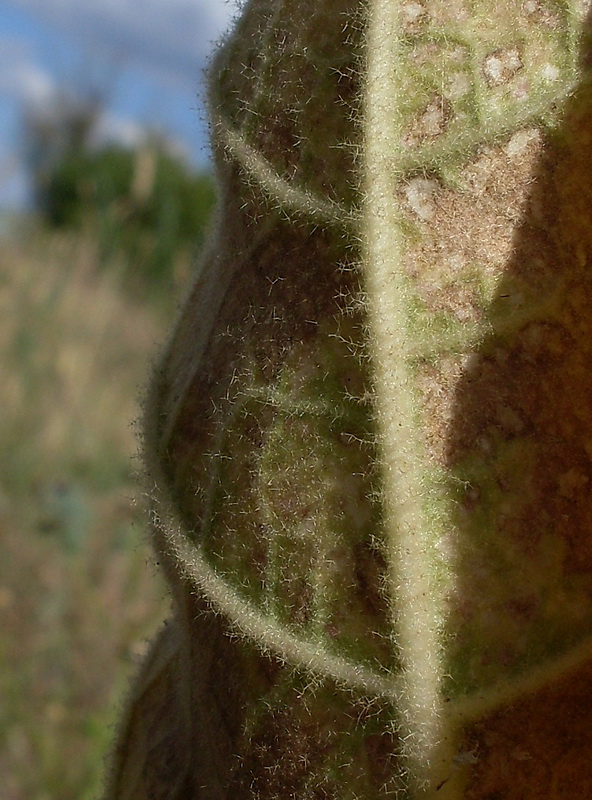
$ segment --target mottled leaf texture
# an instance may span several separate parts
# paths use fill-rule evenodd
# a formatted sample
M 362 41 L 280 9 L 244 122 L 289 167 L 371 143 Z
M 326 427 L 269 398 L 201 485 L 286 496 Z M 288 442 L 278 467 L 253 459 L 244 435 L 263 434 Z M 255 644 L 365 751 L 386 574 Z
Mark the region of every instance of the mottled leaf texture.
M 589 713 L 592 667 L 592 95 L 586 2 L 573 0 L 250 0 L 209 70 L 211 121 L 219 189 L 218 223 L 192 291 L 148 394 L 145 443 L 156 547 L 171 584 L 177 614 L 156 644 L 132 695 L 117 747 L 107 800 L 351 799 L 522 800 L 592 797 L 592 743 Z

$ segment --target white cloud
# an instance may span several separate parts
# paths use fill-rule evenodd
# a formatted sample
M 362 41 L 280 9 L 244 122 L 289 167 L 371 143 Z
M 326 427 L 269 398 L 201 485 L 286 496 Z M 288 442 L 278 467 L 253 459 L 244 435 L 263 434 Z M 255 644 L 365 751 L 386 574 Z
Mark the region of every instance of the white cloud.
M 28 49 L 21 40 L 4 37 L 0 37 L 0 96 L 4 96 L 11 100 L 17 100 L 31 106 L 47 105 L 55 94 L 56 88 L 54 80 L 47 71 L 42 68 L 31 59 Z
M 33 112 L 38 118 L 45 117 L 50 118 L 62 112 L 64 99 L 54 78 L 32 58 L 27 45 L 22 40 L 0 37 L 0 95 L 20 109 Z M 97 120 L 93 144 L 101 145 L 107 142 L 114 142 L 131 147 L 140 143 L 146 136 L 146 128 L 133 119 L 124 117 L 104 109 Z M 9 162 L 15 161 L 12 152 L 9 157 Z
M 92 142 L 93 146 L 101 147 L 104 144 L 113 143 L 120 144 L 126 147 L 132 148 L 143 142 L 146 137 L 146 130 L 133 119 L 126 118 L 107 112 L 103 112 L 97 121 Z
M 214 41 L 225 31 L 237 10 L 235 0 L 8 0 L 13 6 L 26 10 L 73 38 L 84 48 L 95 48 L 118 57 L 148 64 L 165 78 L 170 77 L 195 85 L 199 80 L 201 70 Z
M 122 116 L 108 111 L 103 111 L 97 120 L 90 143 L 91 147 L 101 147 L 107 144 L 117 144 L 125 147 L 134 148 L 150 140 L 156 132 L 147 128 L 131 118 Z M 169 132 L 160 134 L 159 143 L 171 154 L 183 160 L 189 160 L 189 153 L 181 140 L 180 140 Z

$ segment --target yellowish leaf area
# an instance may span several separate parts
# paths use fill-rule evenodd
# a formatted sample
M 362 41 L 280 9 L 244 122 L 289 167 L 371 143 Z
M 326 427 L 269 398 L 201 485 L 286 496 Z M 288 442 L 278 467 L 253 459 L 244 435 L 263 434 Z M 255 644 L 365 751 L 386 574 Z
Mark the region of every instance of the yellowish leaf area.
M 150 389 L 146 419 L 146 460 L 154 508 L 155 542 L 176 600 L 177 617 L 165 630 L 136 685 L 117 749 L 109 800 L 255 798 L 514 800 L 592 797 L 592 746 L 587 731 L 592 625 L 592 332 L 590 259 L 592 255 L 592 111 L 585 3 L 571 0 L 379 0 L 251 0 L 211 66 L 211 112 L 220 194 L 217 234 L 202 258 L 198 278 Z

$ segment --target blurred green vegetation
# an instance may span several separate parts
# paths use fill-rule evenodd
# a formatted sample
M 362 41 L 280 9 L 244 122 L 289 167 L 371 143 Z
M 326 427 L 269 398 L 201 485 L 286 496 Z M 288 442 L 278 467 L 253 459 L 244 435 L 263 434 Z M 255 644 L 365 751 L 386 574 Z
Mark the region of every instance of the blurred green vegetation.
M 124 255 L 130 267 L 127 278 L 139 290 L 161 292 L 175 277 L 175 268 L 180 259 L 189 260 L 202 245 L 215 199 L 215 189 L 209 173 L 194 174 L 177 158 L 156 142 L 146 144 L 134 151 L 118 146 L 67 153 L 53 166 L 39 199 L 40 213 L 51 227 L 72 230 L 95 229 L 98 237 L 100 264 L 110 263 L 117 254 Z
M 165 592 L 145 539 L 146 518 L 141 485 L 135 478 L 137 445 L 133 423 L 140 413 L 138 397 L 157 343 L 164 334 L 162 310 L 133 299 L 123 287 L 117 270 L 97 268 L 97 242 L 91 237 L 53 232 L 30 226 L 23 235 L 2 239 L 0 251 L 0 356 L 2 363 L 0 434 L 0 531 L 3 552 L 0 567 L 0 767 L 2 800 L 94 800 L 100 795 L 104 766 L 127 683 L 146 647 L 146 639 L 158 627 L 167 611 Z
M 126 264 L 125 277 L 127 286 L 139 294 L 150 296 L 166 294 L 171 284 L 186 281 L 191 261 L 204 243 L 215 201 L 215 185 L 210 173 L 193 169 L 166 139 L 154 133 L 147 133 L 132 147 L 98 140 L 98 131 L 101 109 L 100 100 L 64 95 L 49 116 L 47 112 L 28 115 L 24 135 L 26 155 L 33 181 L 36 211 L 45 225 L 57 230 L 90 233 L 98 243 L 97 266 L 112 265 L 116 259 Z
M 27 135 L 36 190 L 37 214 L 6 229 L 0 242 L 0 408 L 0 532 L 3 544 L 0 574 L 0 767 L 2 800 L 95 800 L 100 796 L 105 764 L 129 679 L 168 610 L 168 599 L 145 538 L 147 518 L 142 485 L 133 472 L 140 470 L 134 421 L 141 415 L 139 397 L 179 296 L 189 282 L 196 252 L 206 232 L 213 204 L 213 185 L 208 174 L 195 174 L 161 141 L 153 136 L 132 150 L 113 145 L 96 146 L 91 135 L 97 117 L 92 109 L 75 107 L 63 116 L 28 124 Z

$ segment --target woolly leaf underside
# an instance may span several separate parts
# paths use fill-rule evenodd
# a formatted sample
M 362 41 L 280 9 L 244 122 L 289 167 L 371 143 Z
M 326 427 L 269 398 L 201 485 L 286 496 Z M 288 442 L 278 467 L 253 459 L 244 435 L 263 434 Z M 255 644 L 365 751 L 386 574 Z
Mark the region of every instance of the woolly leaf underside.
M 244 757 L 235 785 L 279 795 L 322 787 L 343 797 L 374 797 L 403 787 L 395 730 L 413 734 L 413 713 L 404 681 L 414 662 L 401 631 L 427 628 L 436 644 L 442 717 L 468 720 L 583 660 L 592 628 L 591 511 L 592 321 L 586 309 L 592 289 L 588 265 L 591 250 L 590 90 L 577 76 L 583 9 L 577 2 L 498 2 L 445 2 L 401 3 L 391 69 L 398 82 L 398 132 L 387 162 L 392 188 L 384 224 L 396 227 L 401 256 L 395 264 L 398 317 L 389 322 L 405 334 L 402 345 L 375 345 L 373 319 L 383 300 L 372 279 L 374 245 L 365 241 L 367 221 L 375 210 L 363 190 L 366 150 L 377 133 L 359 123 L 372 101 L 364 74 L 369 23 L 357 2 L 251 3 L 213 66 L 212 110 L 222 195 L 219 230 L 165 359 L 157 394 L 158 430 L 150 435 L 166 477 L 162 490 L 183 525 L 164 534 L 168 555 L 247 641 L 240 646 L 248 702 L 241 725 Z M 421 525 L 420 559 L 434 603 L 413 602 L 397 527 L 398 498 L 384 493 L 398 461 L 412 451 L 420 475 L 413 499 Z M 414 410 L 403 421 L 394 448 L 384 433 L 402 391 Z M 387 397 L 379 378 L 394 359 L 403 385 Z M 271 671 L 257 651 L 277 656 L 285 666 Z

